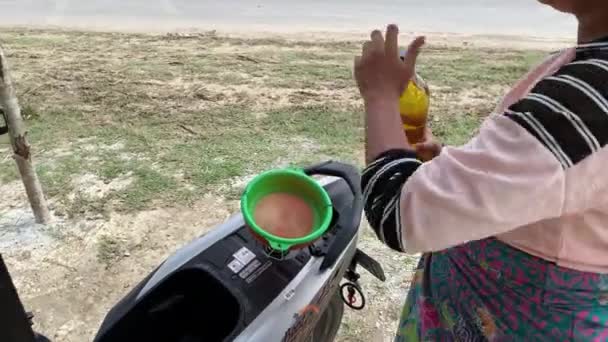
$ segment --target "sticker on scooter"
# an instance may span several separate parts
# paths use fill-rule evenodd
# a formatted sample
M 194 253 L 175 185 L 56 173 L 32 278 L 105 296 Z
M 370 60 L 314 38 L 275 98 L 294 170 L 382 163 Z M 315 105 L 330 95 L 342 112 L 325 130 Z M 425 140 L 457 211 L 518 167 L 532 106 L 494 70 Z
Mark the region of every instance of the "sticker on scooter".
M 246 265 L 254 259 L 255 259 L 256 255 L 246 247 L 242 247 L 242 248 L 237 251 L 237 252 L 233 254 L 233 257 L 238 260 L 244 265 Z
M 268 261 L 261 266 L 250 276 L 246 279 L 246 282 L 250 284 L 251 283 L 256 279 L 273 264 L 271 261 Z
M 295 289 L 290 289 L 284 296 L 285 300 L 289 301 L 294 296 L 296 292 Z
M 261 264 L 261 262 L 260 261 L 256 259 L 247 266 L 239 275 L 242 279 L 245 279 L 251 275 Z
M 237 259 L 233 259 L 228 265 L 228 269 L 229 267 L 234 273 L 238 273 L 243 269 L 245 265 L 238 260 Z

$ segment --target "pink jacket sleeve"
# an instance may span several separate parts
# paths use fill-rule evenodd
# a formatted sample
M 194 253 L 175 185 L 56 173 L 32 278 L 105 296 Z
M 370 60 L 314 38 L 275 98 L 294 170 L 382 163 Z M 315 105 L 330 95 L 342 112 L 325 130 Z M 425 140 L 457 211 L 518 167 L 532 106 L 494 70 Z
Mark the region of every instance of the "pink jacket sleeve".
M 476 137 L 466 145 L 458 148 L 446 147 L 437 158 L 420 166 L 407 181 L 402 189 L 400 205 L 400 216 L 404 251 L 410 253 L 437 251 L 469 241 L 497 235 L 540 220 L 561 216 L 565 199 L 565 171 L 555 157 L 532 135 L 514 121 L 504 116 L 494 116 L 485 121 Z

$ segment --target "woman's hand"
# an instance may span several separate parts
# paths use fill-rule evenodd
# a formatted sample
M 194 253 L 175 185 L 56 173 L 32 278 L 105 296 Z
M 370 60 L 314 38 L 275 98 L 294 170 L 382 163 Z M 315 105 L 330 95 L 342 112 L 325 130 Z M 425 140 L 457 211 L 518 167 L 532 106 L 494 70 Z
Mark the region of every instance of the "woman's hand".
M 424 140 L 421 142 L 415 145 L 415 150 L 419 158 L 424 162 L 431 160 L 440 154 L 442 149 L 443 145 L 438 142 L 432 133 L 431 129 L 426 126 L 424 136 Z
M 424 45 L 425 37 L 418 37 L 410 44 L 405 60 L 402 61 L 399 56 L 399 47 L 398 38 L 399 30 L 396 25 L 389 25 L 386 32 L 386 41 L 379 29 L 371 33 L 371 40 L 364 43 L 361 56 L 355 58 L 355 77 L 361 94 L 365 102 L 376 101 L 382 102 L 387 101 L 397 102 L 409 81 L 413 77 L 415 70 L 415 63 L 421 47 Z

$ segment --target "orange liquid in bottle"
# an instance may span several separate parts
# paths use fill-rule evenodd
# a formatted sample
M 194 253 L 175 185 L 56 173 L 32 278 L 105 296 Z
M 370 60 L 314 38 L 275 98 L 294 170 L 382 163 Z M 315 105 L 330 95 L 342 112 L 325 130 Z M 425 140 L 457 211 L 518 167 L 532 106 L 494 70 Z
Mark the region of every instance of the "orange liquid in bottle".
M 409 82 L 406 88 L 399 99 L 399 107 L 404 131 L 409 143 L 413 145 L 424 141 L 429 109 L 429 92 L 425 81 L 415 72 L 414 77 Z M 400 51 L 400 57 L 403 61 L 407 54 L 407 50 Z
M 426 88 L 421 79 L 415 81 L 413 80 L 409 82 L 399 101 L 400 112 L 404 130 L 409 143 L 413 145 L 423 141 L 428 118 L 429 102 L 429 97 Z

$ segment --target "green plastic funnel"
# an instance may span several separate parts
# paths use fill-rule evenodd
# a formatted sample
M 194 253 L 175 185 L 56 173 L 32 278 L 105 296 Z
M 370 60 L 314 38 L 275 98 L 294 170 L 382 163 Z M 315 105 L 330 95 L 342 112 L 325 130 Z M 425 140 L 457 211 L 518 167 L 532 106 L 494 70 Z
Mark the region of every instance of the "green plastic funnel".
M 247 225 L 260 240 L 266 243 L 273 250 L 284 253 L 293 247 L 299 247 L 311 244 L 325 233 L 329 227 L 332 219 L 332 205 L 330 197 L 323 187 L 312 178 L 299 169 L 278 169 L 264 172 L 253 179 L 247 186 L 241 198 L 241 210 Z M 306 202 L 313 214 L 313 221 L 312 228 L 307 235 L 295 238 L 287 238 L 275 235 L 261 227 L 255 221 L 254 214 L 258 203 L 267 196 L 275 193 L 285 193 L 296 196 Z

